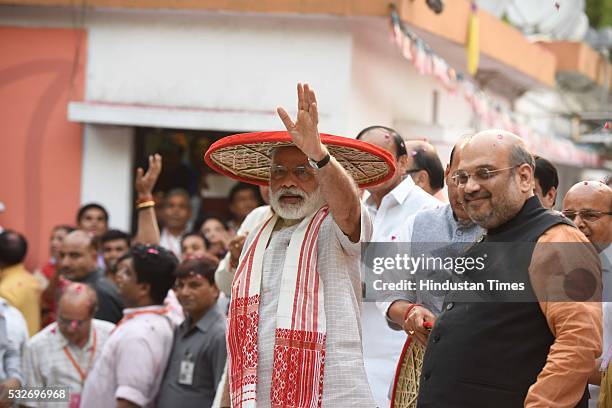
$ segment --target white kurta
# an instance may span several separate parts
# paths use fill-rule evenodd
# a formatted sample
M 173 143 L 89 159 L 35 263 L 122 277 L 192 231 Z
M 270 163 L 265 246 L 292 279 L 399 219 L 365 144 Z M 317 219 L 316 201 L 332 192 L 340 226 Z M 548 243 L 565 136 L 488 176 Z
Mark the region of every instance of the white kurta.
M 361 288 L 359 267 L 360 257 L 360 243 L 352 243 L 337 226 L 330 214 L 322 223 L 319 234 L 317 254 L 318 258 L 317 266 L 324 288 L 324 303 L 327 325 L 326 355 L 325 360 L 323 394 L 323 407 L 366 407 L 371 408 L 376 406 L 371 394 L 364 368 L 362 353 L 360 314 Z M 264 256 L 259 315 L 257 407 L 262 408 L 270 407 L 270 397 L 277 308 L 283 267 L 287 248 L 292 234 L 298 226 L 297 225 L 273 232 Z M 371 235 L 371 224 L 367 211 L 362 206 L 361 229 L 361 239 L 368 240 Z
M 369 383 L 376 401 L 379 407 L 389 407 L 388 393 L 395 374 L 396 366 L 407 335 L 402 331 L 395 331 L 390 328 L 375 302 L 364 302 L 362 318 L 363 334 L 364 360 Z M 398 241 L 406 220 L 418 211 L 445 205 L 440 201 L 423 190 L 414 183 L 412 178 L 408 176 L 403 181 L 384 197 L 378 209 L 370 196 L 365 203 L 373 219 L 373 231 L 372 242 L 389 242 Z

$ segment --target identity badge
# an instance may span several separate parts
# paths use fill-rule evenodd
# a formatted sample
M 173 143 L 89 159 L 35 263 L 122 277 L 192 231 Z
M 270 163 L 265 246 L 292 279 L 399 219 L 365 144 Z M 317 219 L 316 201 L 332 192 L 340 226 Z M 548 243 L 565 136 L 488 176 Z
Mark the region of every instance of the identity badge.
M 195 365 L 192 358 L 191 354 L 187 353 L 182 361 L 181 360 L 180 367 L 179 378 L 178 383 L 184 385 L 193 385 L 193 377 Z

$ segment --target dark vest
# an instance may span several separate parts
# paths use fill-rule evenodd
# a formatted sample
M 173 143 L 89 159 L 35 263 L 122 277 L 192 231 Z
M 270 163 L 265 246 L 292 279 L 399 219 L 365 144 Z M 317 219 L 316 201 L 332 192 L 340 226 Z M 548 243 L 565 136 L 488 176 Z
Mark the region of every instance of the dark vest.
M 546 363 L 547 356 L 554 339 L 530 285 L 528 269 L 536 242 L 545 231 L 558 224 L 573 225 L 563 217 L 542 207 L 538 199 L 533 197 L 527 201 L 517 216 L 502 226 L 487 231 L 484 242 L 503 243 L 504 254 L 497 253 L 490 257 L 485 269 L 465 277 L 476 282 L 487 279 L 512 280 L 525 282 L 527 296 L 533 300 L 529 302 L 483 302 L 465 301 L 464 294 L 452 292 L 446 296 L 442 314 L 438 318 L 429 339 L 423 365 L 418 402 L 418 408 L 482 408 L 523 408 L 527 392 Z M 477 244 L 467 252 L 467 256 L 478 256 L 484 245 Z M 586 392 L 578 407 L 587 407 L 588 396 Z

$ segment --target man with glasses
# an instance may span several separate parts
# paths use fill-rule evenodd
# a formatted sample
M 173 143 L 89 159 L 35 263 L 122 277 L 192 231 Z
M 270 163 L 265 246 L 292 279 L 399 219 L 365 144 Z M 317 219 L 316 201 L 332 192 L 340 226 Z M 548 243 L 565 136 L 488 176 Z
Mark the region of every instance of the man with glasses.
M 612 189 L 604 183 L 597 181 L 583 181 L 572 186 L 565 196 L 563 202 L 563 214 L 579 228 L 597 249 L 602 265 L 604 334 L 603 339 L 603 352 L 605 357 L 612 343 L 612 247 L 610 243 L 612 239 Z M 590 386 L 591 405 L 596 406 L 599 391 L 598 387 Z
M 600 266 L 596 253 L 584 235 L 561 215 L 544 208 L 534 193 L 534 160 L 519 137 L 507 131 L 487 130 L 470 137 L 463 148 L 459 165 L 453 176 L 466 211 L 471 219 L 487 231 L 481 243 L 476 244 L 464 254 L 465 258 L 484 257 L 484 268 L 467 270 L 456 278 L 463 282 L 480 283 L 490 281 L 519 283 L 515 291 L 479 292 L 470 294 L 485 296 L 484 300 L 459 290 L 449 292 L 430 335 L 423 363 L 418 402 L 420 408 L 455 406 L 460 407 L 586 407 L 588 395 L 586 386 L 595 358 L 601 354 L 601 305 L 596 301 Z M 584 289 L 582 280 L 594 283 L 588 292 L 574 289 Z M 579 295 L 578 301 L 566 301 L 574 294 Z
M 214 144 L 205 155 L 207 163 L 216 170 L 251 183 L 270 184 L 270 204 L 275 213 L 247 236 L 233 283 L 227 340 L 229 390 L 232 406 L 283 407 L 309 406 L 370 408 L 376 406 L 371 394 L 363 364 L 360 319 L 361 290 L 359 268 L 361 242 L 371 238 L 371 220 L 359 200 L 358 184 L 375 184 L 390 176 L 391 157 L 382 150 L 355 140 L 318 134 L 318 108 L 314 93 L 307 85 L 298 84 L 298 115 L 295 123 L 281 107 L 278 112 L 288 132 L 268 132 L 231 136 Z
M 115 326 L 111 323 L 93 318 L 97 308 L 97 299 L 96 292 L 90 286 L 79 283 L 71 283 L 64 289 L 58 303 L 57 322 L 51 324 L 33 337 L 27 342 L 24 353 L 23 368 L 27 387 L 70 387 L 70 401 L 59 406 L 72 407 L 77 406 L 85 379 Z M 24 402 L 24 406 L 40 406 L 34 402 Z
M 600 253 L 610 246 L 612 239 L 612 189 L 603 183 L 598 181 L 583 181 L 572 186 L 565 196 L 563 203 L 563 214 L 572 221 L 597 248 Z
M 395 130 L 382 126 L 371 126 L 362 130 L 356 138 L 384 149 L 394 157 L 396 166 L 396 173 L 390 180 L 379 185 L 368 188 L 364 203 L 373 221 L 373 229 L 372 242 L 397 242 L 402 231 L 401 226 L 406 219 L 420 210 L 441 207 L 442 203 L 418 186 L 408 172 L 414 165 L 413 157 L 409 156 L 403 139 Z M 388 392 L 402 348 L 406 338 L 405 332 L 391 330 L 373 301 L 363 303 L 362 319 L 363 331 L 364 361 L 369 381 L 378 406 L 389 406 Z

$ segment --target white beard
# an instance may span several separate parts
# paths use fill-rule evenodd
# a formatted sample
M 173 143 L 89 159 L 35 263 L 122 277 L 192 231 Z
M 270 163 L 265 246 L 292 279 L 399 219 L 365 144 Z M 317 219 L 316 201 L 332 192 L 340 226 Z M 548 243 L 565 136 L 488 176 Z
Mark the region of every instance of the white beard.
M 320 187 L 318 187 L 314 192 L 309 194 L 297 188 L 280 188 L 277 192 L 270 191 L 270 204 L 272 208 L 281 218 L 289 220 L 300 220 L 313 213 L 323 206 L 325 202 L 321 194 Z M 284 195 L 294 195 L 302 197 L 302 201 L 294 204 L 286 204 L 280 202 L 280 197 Z

